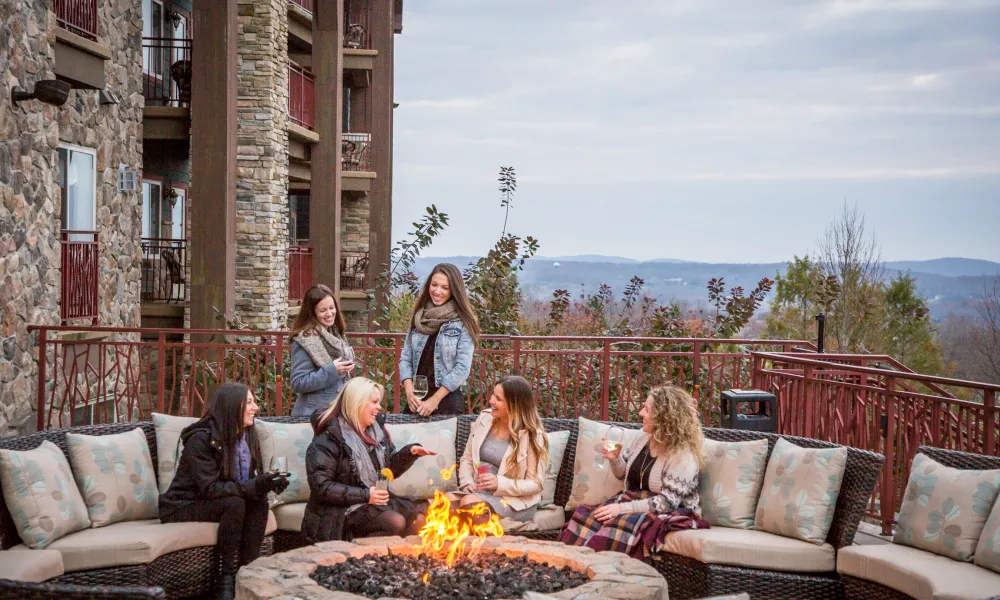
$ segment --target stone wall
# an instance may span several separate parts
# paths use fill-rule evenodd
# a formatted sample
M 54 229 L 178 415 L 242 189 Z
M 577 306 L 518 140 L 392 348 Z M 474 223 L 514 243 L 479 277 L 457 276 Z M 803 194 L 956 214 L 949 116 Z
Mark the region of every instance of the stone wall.
M 288 101 L 287 0 L 238 0 L 239 30 L 238 47 L 237 252 L 236 313 L 247 325 L 272 329 L 281 327 L 286 321 L 288 282 L 287 258 L 289 213 L 287 183 L 288 162 L 286 125 Z
M 370 214 L 370 205 L 369 194 L 362 195 L 343 193 L 342 198 L 341 235 L 342 244 L 341 251 L 367 252 L 369 248 Z

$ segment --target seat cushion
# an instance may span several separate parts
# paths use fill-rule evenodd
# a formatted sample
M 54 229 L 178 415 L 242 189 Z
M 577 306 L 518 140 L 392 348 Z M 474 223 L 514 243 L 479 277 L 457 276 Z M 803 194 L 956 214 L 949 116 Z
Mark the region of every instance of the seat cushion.
M 544 507 L 538 507 L 532 520 L 528 521 L 518 521 L 511 519 L 501 519 L 501 523 L 506 533 L 512 533 L 559 530 L 565 522 L 565 511 L 560 507 L 554 506 Z
M 22 545 L 17 548 L 5 551 L 0 551 L 0 579 L 38 583 L 58 576 L 64 573 L 62 556 L 58 551 L 50 549 L 38 550 L 32 550 Z
M 836 567 L 836 552 L 832 546 L 824 543 L 820 545 L 760 531 L 720 527 L 713 527 L 708 529 L 679 531 L 668 534 L 664 542 L 663 551 L 691 558 L 707 564 L 726 565 L 787 572 L 833 572 Z
M 310 491 L 305 462 L 306 452 L 313 438 L 313 431 L 311 423 L 285 423 L 269 422 L 257 419 L 255 423 L 255 429 L 260 447 L 262 464 L 269 469 L 273 457 L 285 457 L 289 474 L 288 487 L 277 498 L 282 502 L 308 502 Z
M 457 419 L 453 418 L 444 420 L 424 423 L 386 424 L 385 428 L 397 449 L 410 444 L 419 444 L 425 448 L 434 451 L 436 455 L 419 457 L 405 473 L 399 474 L 389 485 L 389 490 L 396 495 L 418 500 L 434 498 L 435 489 L 446 493 L 458 490 L 457 462 L 455 443 L 457 431 Z M 443 478 L 442 470 L 446 471 L 448 479 Z
M 977 600 L 994 596 L 1000 591 L 1000 575 L 972 564 L 955 560 L 929 552 L 897 544 L 854 546 L 841 549 L 838 554 L 837 569 L 839 573 L 874 582 L 901 592 L 918 600 Z
M 61 553 L 63 570 L 69 572 L 128 565 L 145 564 L 169 553 L 196 547 L 215 545 L 219 524 L 202 522 L 161 524 L 158 520 L 120 522 L 97 529 L 88 529 L 68 535 L 52 543 L 48 548 Z M 269 511 L 266 533 L 274 532 L 277 525 L 275 518 Z M 22 545 L 13 549 L 27 549 Z
M 295 503 L 283 504 L 273 507 L 272 512 L 276 520 L 277 529 L 284 531 L 300 532 L 307 502 L 297 502 Z

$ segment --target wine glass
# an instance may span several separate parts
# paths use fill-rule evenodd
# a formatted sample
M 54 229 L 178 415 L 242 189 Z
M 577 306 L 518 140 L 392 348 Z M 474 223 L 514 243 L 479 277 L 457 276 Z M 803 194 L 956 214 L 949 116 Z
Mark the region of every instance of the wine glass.
M 280 474 L 286 477 L 290 476 L 290 474 L 287 470 L 287 459 L 283 456 L 274 456 L 270 458 L 269 470 L 271 473 Z M 272 491 L 268 495 L 268 503 L 273 506 L 281 502 L 276 493 Z
M 420 375 L 414 376 L 413 387 L 413 391 L 414 397 L 418 400 L 423 400 L 426 396 L 428 392 L 428 381 L 426 376 Z
M 387 477 L 379 472 L 375 488 L 381 491 L 388 491 L 388 485 L 389 481 Z
M 605 450 L 612 452 L 621 447 L 624 437 L 624 431 L 619 427 L 615 426 L 611 426 L 602 441 L 602 445 Z M 606 469 L 608 465 L 601 459 L 604 457 L 599 457 L 598 463 L 596 466 L 597 469 L 602 471 Z

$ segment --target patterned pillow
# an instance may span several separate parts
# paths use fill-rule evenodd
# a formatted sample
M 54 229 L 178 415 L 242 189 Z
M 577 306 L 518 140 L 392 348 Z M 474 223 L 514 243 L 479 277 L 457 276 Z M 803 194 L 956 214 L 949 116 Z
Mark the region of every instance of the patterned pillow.
M 539 505 L 541 507 L 547 506 L 553 503 L 557 487 L 558 477 L 569 439 L 570 431 L 558 431 L 560 432 L 547 433 L 549 444 L 549 454 L 550 460 L 547 471 L 543 479 L 542 496 Z
M 423 423 L 387 424 L 385 427 L 397 449 L 415 443 L 438 453 L 434 456 L 426 456 L 418 458 L 411 468 L 397 477 L 389 486 L 389 490 L 396 495 L 413 499 L 433 499 L 436 488 L 444 493 L 458 490 L 458 474 L 455 444 L 457 425 L 457 418 Z M 448 471 L 449 479 L 443 479 L 442 470 Z
M 897 529 L 893 541 L 961 561 L 971 562 L 978 541 L 1000 490 L 1000 470 L 964 470 L 945 467 L 923 454 L 917 454 L 914 458 L 899 515 Z
M 38 448 L 28 451 L 0 450 L 0 481 L 6 503 L 22 541 L 32 549 L 42 549 L 61 537 L 73 532 L 87 528 L 91 525 L 86 506 L 74 482 L 69 463 L 60 449 L 53 442 L 45 441 Z
M 764 476 L 768 444 L 766 439 L 753 441 L 728 443 L 705 439 L 704 446 L 706 461 L 699 478 L 699 492 L 703 518 L 713 525 L 743 529 L 752 529 L 758 501 Z
M 143 520 L 156 518 L 158 514 L 158 493 L 154 471 L 145 434 L 140 427 L 120 434 L 103 436 L 93 436 L 70 433 L 66 435 L 74 478 L 86 504 L 92 526 L 96 528 L 123 521 Z
M 185 427 L 199 420 L 194 417 L 182 417 L 153 413 L 152 418 L 154 424 L 157 453 L 158 489 L 160 493 L 166 492 L 174 477 L 176 465 L 180 458 L 184 443 L 180 441 L 180 434 Z
M 601 439 L 606 437 L 611 427 L 609 424 L 593 421 L 580 417 L 578 421 L 579 432 L 574 464 L 574 476 L 571 494 L 565 509 L 571 510 L 580 505 L 598 505 L 623 491 L 623 481 L 616 478 L 605 460 L 600 456 Z M 634 436 L 638 434 L 637 430 L 625 429 L 622 444 L 627 448 Z
M 260 448 L 263 469 L 269 470 L 271 458 L 277 456 L 286 458 L 287 470 L 291 473 L 288 486 L 284 492 L 276 497 L 280 503 L 304 502 L 308 501 L 310 493 L 307 476 L 306 463 L 306 452 L 313 438 L 313 430 L 310 423 L 285 423 L 267 422 L 257 419 L 254 424 Z
M 981 534 L 976 550 L 974 564 L 1000 573 L 1000 497 L 996 500 Z
M 755 529 L 819 544 L 824 543 L 830 529 L 846 466 L 848 452 L 846 448 L 815 449 L 799 447 L 782 438 L 777 441 L 767 466 L 754 523 Z

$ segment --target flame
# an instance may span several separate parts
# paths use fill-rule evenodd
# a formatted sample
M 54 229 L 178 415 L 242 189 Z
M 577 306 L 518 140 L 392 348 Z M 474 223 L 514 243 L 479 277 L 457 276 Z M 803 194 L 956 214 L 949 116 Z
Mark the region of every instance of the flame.
M 380 472 L 389 482 L 393 482 L 394 480 L 394 475 L 390 469 L 388 468 L 383 468 Z
M 428 509 L 425 524 L 418 533 L 422 540 L 421 549 L 431 554 L 444 554 L 446 564 L 450 567 L 460 558 L 466 554 L 466 539 L 472 538 L 470 554 L 475 553 L 489 535 L 501 537 L 504 533 L 498 514 L 491 514 L 487 503 L 480 503 L 453 511 L 448 497 L 439 490 L 435 490 L 434 498 Z M 482 517 L 488 514 L 490 518 L 482 523 Z M 446 473 L 442 470 L 443 478 Z
M 429 582 L 430 574 L 429 572 L 425 572 L 425 573 L 422 577 L 422 579 L 423 583 L 427 584 Z
M 456 468 L 458 464 L 453 464 L 450 468 L 444 469 L 440 471 L 442 479 L 446 481 L 451 479 Z

